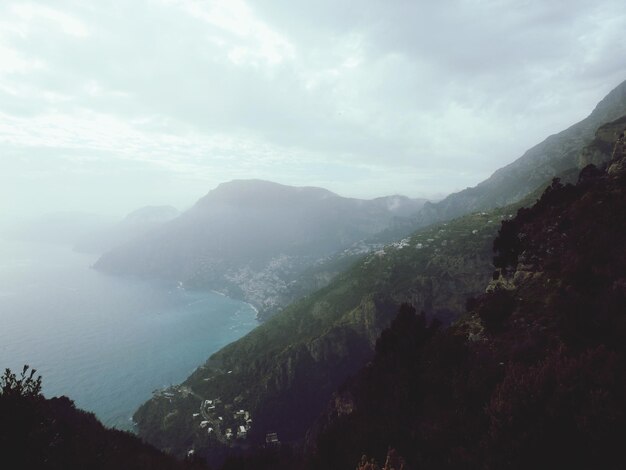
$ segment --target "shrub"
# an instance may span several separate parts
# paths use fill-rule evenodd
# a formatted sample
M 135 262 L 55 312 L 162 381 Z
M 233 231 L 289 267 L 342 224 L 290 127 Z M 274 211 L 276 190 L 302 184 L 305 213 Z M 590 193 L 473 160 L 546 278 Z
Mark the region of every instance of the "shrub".
M 18 378 L 9 368 L 5 369 L 5 373 L 0 379 L 0 395 L 7 397 L 15 397 L 19 396 L 28 398 L 41 396 L 41 376 L 35 377 L 36 369 L 31 369 L 28 374 L 29 365 L 24 365 L 22 372 Z

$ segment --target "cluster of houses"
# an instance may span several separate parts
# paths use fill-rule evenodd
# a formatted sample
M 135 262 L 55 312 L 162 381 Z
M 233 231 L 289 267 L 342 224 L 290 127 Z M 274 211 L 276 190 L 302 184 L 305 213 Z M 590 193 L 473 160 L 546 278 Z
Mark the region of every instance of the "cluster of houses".
M 249 411 L 241 409 L 234 412 L 230 411 L 232 405 L 223 405 L 220 399 L 218 398 L 212 400 L 206 399 L 201 402 L 199 413 L 193 413 L 193 419 L 200 419 L 199 428 L 206 430 L 207 434 L 211 435 L 220 440 L 246 439 L 249 431 L 252 426 L 252 417 Z
M 443 223 L 441 227 L 435 235 L 430 232 L 432 238 L 422 238 L 426 234 L 421 234 L 413 238 L 406 238 L 396 242 L 386 245 L 376 245 L 362 246 L 364 253 L 371 252 L 373 253 L 364 261 L 364 267 L 377 258 L 383 258 L 390 253 L 390 250 L 399 250 L 413 245 L 418 250 L 434 247 L 435 254 L 441 251 L 439 247 L 445 247 L 453 243 L 453 240 L 446 237 L 446 233 L 449 232 L 448 223 Z M 494 215 L 484 212 L 478 212 L 473 215 L 485 218 L 484 223 L 488 225 L 498 222 L 498 220 L 487 218 Z M 480 233 L 480 229 L 476 228 L 469 231 L 472 235 L 476 235 Z M 507 214 L 502 216 L 503 219 L 510 219 L 515 216 L 512 214 Z
M 191 394 L 191 390 L 187 386 L 181 385 L 176 385 L 166 388 L 153 390 L 153 397 L 159 399 L 166 399 L 170 404 L 174 400 L 181 398 L 185 398 Z
M 198 428 L 213 438 L 225 444 L 238 445 L 248 445 L 242 442 L 246 440 L 252 427 L 253 420 L 250 412 L 244 409 L 232 410 L 233 406 L 230 404 L 223 404 L 219 398 L 211 399 L 206 399 L 201 401 L 199 412 L 193 413 L 192 418 L 198 420 Z M 277 447 L 281 445 L 277 433 L 271 432 L 266 434 L 265 443 L 265 447 Z M 195 452 L 193 448 L 188 450 L 188 457 L 194 456 Z

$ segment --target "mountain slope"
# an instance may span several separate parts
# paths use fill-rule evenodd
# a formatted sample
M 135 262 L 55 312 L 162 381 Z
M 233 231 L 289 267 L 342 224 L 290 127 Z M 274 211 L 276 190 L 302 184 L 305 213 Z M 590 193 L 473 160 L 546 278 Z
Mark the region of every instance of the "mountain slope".
M 424 201 L 398 197 L 383 198 L 370 201 L 344 198 L 321 188 L 297 188 L 256 180 L 244 180 L 222 184 L 210 192 L 180 217 L 134 241 L 102 255 L 94 267 L 107 272 L 162 278 L 182 282 L 187 286 L 216 289 L 235 297 L 245 299 L 261 309 L 272 308 L 280 292 L 297 274 L 320 258 L 336 252 L 389 227 L 421 207 Z
M 411 468 L 599 468 L 618 469 L 626 465 L 619 441 L 626 432 L 626 344 L 626 155 L 623 138 L 607 172 L 586 167 L 577 186 L 554 183 L 531 209 L 520 209 L 515 218 L 504 222 L 494 245 L 499 277 L 488 286 L 486 293 L 469 302 L 469 314 L 447 331 L 430 326 L 407 305 L 380 338 L 374 361 L 336 395 L 317 430 L 316 449 L 311 468 L 337 469 L 354 467 L 363 453 L 383 458 L 389 445 L 397 449 Z
M 544 141 L 530 149 L 514 162 L 498 170 L 488 179 L 474 187 L 455 193 L 436 203 L 426 202 L 421 210 L 417 212 L 415 217 L 401 222 L 372 237 L 368 241 L 371 245 L 377 243 L 388 243 L 429 224 L 450 220 L 468 213 L 487 210 L 512 204 L 522 199 L 532 192 L 538 191 L 552 178 L 558 176 L 565 181 L 575 181 L 579 169 L 590 163 L 601 165 L 609 159 L 616 131 L 626 117 L 626 80 L 609 93 L 596 107 L 586 119 L 555 135 L 549 137 Z M 295 283 L 282 291 L 282 298 L 294 300 L 299 298 L 290 291 L 302 292 L 301 285 L 311 285 L 308 279 L 295 278 Z M 328 270 L 324 269 L 324 265 L 319 265 L 318 271 L 329 279 L 328 274 L 337 274 L 337 270 L 330 264 Z
M 491 246 L 499 221 L 514 211 L 506 209 L 487 214 L 474 214 L 449 223 L 418 232 L 413 236 L 370 255 L 332 281 L 330 285 L 290 306 L 261 325 L 247 336 L 216 353 L 183 384 L 168 391 L 174 396 L 165 399 L 159 394 L 140 408 L 134 416 L 140 436 L 159 447 L 181 456 L 191 444 L 209 455 L 227 441 L 218 431 L 210 437 L 200 428 L 197 413 L 202 400 L 220 398 L 221 402 L 214 415 L 204 416 L 215 430 L 233 426 L 228 419 L 223 422 L 217 418 L 231 413 L 227 410 L 243 409 L 251 413 L 254 423 L 248 435 L 250 442 L 261 442 L 269 431 L 277 432 L 282 441 L 301 438 L 324 406 L 332 391 L 370 359 L 379 333 L 389 325 L 399 303 L 410 302 L 434 317 L 448 322 L 464 310 L 466 297 L 479 293 L 492 274 Z
M 577 167 L 580 150 L 591 142 L 598 127 L 605 123 L 612 121 L 626 114 L 626 80 L 613 90 L 601 101 L 587 118 L 559 133 L 551 136 L 529 150 L 512 163 L 498 170 L 489 178 L 476 186 L 451 195 L 437 203 L 427 203 L 418 216 L 419 223 L 425 225 L 436 221 L 447 220 L 469 212 L 503 206 L 518 201 L 553 177 L 557 176 L 567 169 Z

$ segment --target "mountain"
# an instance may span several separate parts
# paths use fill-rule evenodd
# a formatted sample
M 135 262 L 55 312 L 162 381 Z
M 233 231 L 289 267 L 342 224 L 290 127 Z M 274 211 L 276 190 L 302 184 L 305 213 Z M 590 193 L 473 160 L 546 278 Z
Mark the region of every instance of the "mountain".
M 620 448 L 620 439 L 626 432 L 626 346 L 626 156 L 624 137 L 615 146 L 606 173 L 594 167 L 585 167 L 576 186 L 553 183 L 533 207 L 519 210 L 515 218 L 503 222 L 494 244 L 496 277 L 481 295 L 468 302 L 468 313 L 447 331 L 430 324 L 409 305 L 403 307 L 389 329 L 380 336 L 373 361 L 337 392 L 310 438 L 315 448 L 309 468 L 337 469 L 354 467 L 364 454 L 382 459 L 390 446 L 406 459 L 407 468 L 610 468 L 625 468 L 626 458 Z
M 426 203 L 423 209 L 418 216 L 418 223 L 422 225 L 450 219 L 466 213 L 504 206 L 518 201 L 550 179 L 571 168 L 584 166 L 584 161 L 579 161 L 581 148 L 590 144 L 598 127 L 626 115 L 626 80 L 614 89 L 598 104 L 590 115 L 580 122 L 557 134 L 550 136 L 542 142 L 528 150 L 519 158 L 510 164 L 496 171 L 491 177 L 474 187 L 455 193 L 436 203 Z
M 498 170 L 488 179 L 474 187 L 455 193 L 436 203 L 426 202 L 414 217 L 404 219 L 393 226 L 371 237 L 367 241 L 370 246 L 386 244 L 399 239 L 416 230 L 434 223 L 445 221 L 476 211 L 483 211 L 516 203 L 531 193 L 543 188 L 548 180 L 556 176 L 567 182 L 574 182 L 579 170 L 590 163 L 600 165 L 610 160 L 610 151 L 626 112 L 626 81 L 615 88 L 601 101 L 587 118 L 562 132 L 552 136 L 530 149 L 514 162 Z M 342 254 L 330 258 L 327 264 L 321 263 L 316 266 L 316 277 L 324 281 L 315 283 L 310 276 L 298 277 L 281 292 L 282 305 L 288 305 L 288 300 L 297 300 L 302 293 L 315 291 L 311 286 L 323 287 L 332 277 L 340 272 L 337 268 L 348 265 L 348 259 Z M 355 262 L 359 257 L 351 257 Z
M 600 126 L 596 132 L 594 138 L 588 146 L 582 151 L 578 157 L 578 167 L 583 168 L 588 165 L 592 164 L 598 167 L 603 167 L 612 159 L 616 139 L 626 127 L 626 115 L 615 120 Z
M 34 378 L 34 370 L 29 373 L 26 365 L 20 377 L 7 369 L 0 379 L 0 414 L 2 421 L 0 428 L 0 460 L 3 468 L 20 469 L 103 469 L 129 469 L 198 470 L 207 468 L 200 461 L 193 459 L 179 461 L 146 444 L 130 433 L 105 428 L 92 414 L 76 408 L 71 400 L 65 396 L 46 399 L 41 394 L 41 378 Z
M 216 353 L 184 383 L 171 391 L 172 399 L 166 401 L 158 394 L 135 413 L 139 434 L 155 445 L 181 455 L 190 443 L 204 451 L 206 456 L 217 455 L 221 447 L 230 443 L 223 429 L 238 424 L 230 410 L 241 409 L 253 417 L 253 426 L 247 433 L 246 442 L 262 442 L 268 432 L 276 432 L 283 441 L 300 440 L 339 385 L 372 359 L 379 334 L 390 325 L 400 303 L 410 303 L 429 320 L 435 318 L 447 324 L 464 312 L 466 298 L 479 294 L 492 277 L 491 247 L 501 221 L 510 219 L 520 207 L 532 205 L 549 183 L 550 179 L 525 198 L 507 207 L 478 212 L 419 230 L 411 236 L 381 248 L 367 255 L 320 290 L 291 305 L 245 337 Z M 200 429 L 193 416 L 202 400 L 216 400 L 221 404 L 205 416 L 219 431 L 209 437 Z M 579 147 L 571 150 L 571 166 L 559 172 L 569 178 L 578 173 L 576 163 L 585 146 L 591 143 L 591 138 L 577 140 Z
M 292 187 L 259 180 L 240 180 L 220 185 L 198 201 L 188 212 L 137 239 L 104 254 L 95 265 L 96 269 L 117 274 L 129 274 L 183 282 L 186 286 L 215 289 L 252 303 L 262 310 L 274 307 L 281 292 L 297 275 L 320 259 L 348 247 L 361 240 L 391 227 L 419 209 L 424 201 L 395 196 L 368 201 L 341 197 L 325 189 L 309 187 Z
M 585 160 L 579 151 L 594 140 L 594 133 L 600 125 L 626 114 L 626 82 L 623 82 L 604 98 L 587 118 L 532 148 L 514 162 L 497 171 L 486 181 L 434 203 L 394 196 L 367 201 L 343 198 L 318 188 L 292 188 L 261 181 L 235 181 L 220 186 L 203 198 L 177 223 L 154 232 L 144 239 L 125 245 L 105 254 L 96 265 L 97 269 L 113 273 L 165 278 L 198 288 L 209 288 L 252 303 L 259 311 L 259 318 L 265 319 L 304 295 L 324 286 L 348 264 L 341 252 L 347 250 L 352 256 L 374 250 L 430 224 L 449 220 L 474 211 L 483 211 L 517 202 L 555 176 L 561 176 L 570 169 L 570 177 L 575 177 L 575 168 Z M 359 241 L 364 250 L 351 245 Z M 316 268 L 312 279 L 310 268 Z
M 142 236 L 145 234 L 154 230 L 161 225 L 174 219 L 181 214 L 176 208 L 169 206 L 146 206 L 132 212 L 119 222 L 89 233 L 81 237 L 75 242 L 74 249 L 79 252 L 102 253 L 108 251 Z

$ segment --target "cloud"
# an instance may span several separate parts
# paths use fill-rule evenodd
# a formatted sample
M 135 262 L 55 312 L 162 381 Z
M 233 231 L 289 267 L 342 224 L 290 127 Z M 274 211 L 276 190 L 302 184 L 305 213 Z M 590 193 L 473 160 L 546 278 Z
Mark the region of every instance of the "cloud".
M 431 2 L 366 0 L 357 3 L 340 0 L 295 3 L 282 0 L 150 0 L 95 2 L 60 0 L 56 2 L 4 2 L 0 9 L 0 171 L 25 174 L 33 168 L 11 161 L 31 154 L 31 161 L 52 161 L 115 181 L 111 168 L 143 168 L 191 201 L 215 184 L 230 178 L 261 177 L 294 184 L 323 185 L 342 194 L 371 197 L 397 191 L 415 196 L 444 193 L 474 185 L 551 133 L 559 131 L 588 114 L 599 99 L 626 77 L 624 32 L 626 15 L 618 2 L 474 0 Z M 157 183 L 143 183 L 139 177 L 124 190 L 129 205 L 160 197 Z M 77 189 L 95 191 L 77 181 Z
M 16 3 L 11 5 L 10 9 L 14 16 L 23 25 L 47 28 L 51 26 L 56 27 L 65 34 L 79 38 L 88 36 L 88 31 L 84 23 L 77 18 L 71 15 L 47 6 L 35 3 L 23 2 L 25 3 Z

